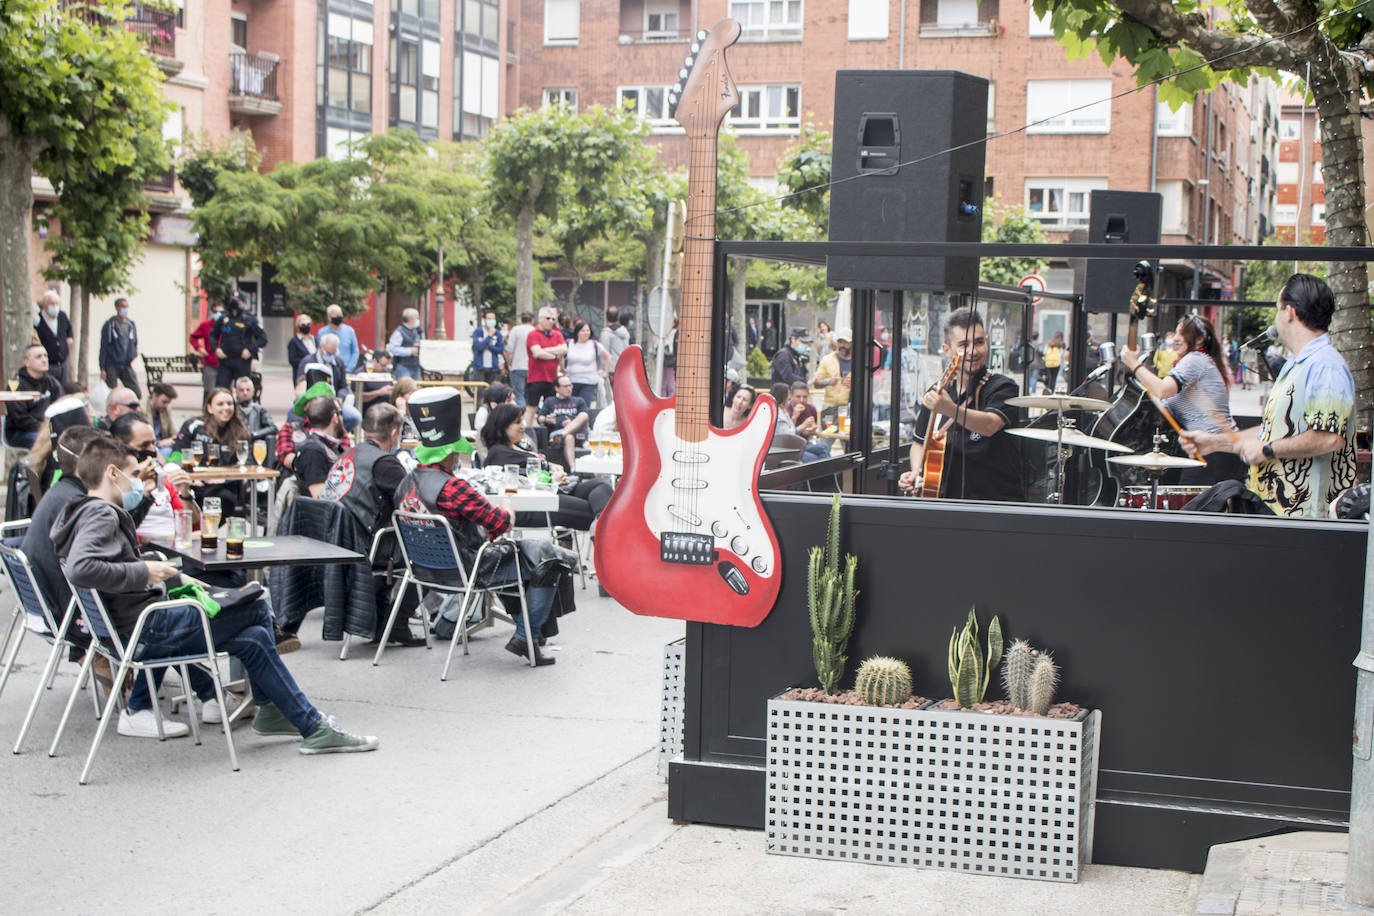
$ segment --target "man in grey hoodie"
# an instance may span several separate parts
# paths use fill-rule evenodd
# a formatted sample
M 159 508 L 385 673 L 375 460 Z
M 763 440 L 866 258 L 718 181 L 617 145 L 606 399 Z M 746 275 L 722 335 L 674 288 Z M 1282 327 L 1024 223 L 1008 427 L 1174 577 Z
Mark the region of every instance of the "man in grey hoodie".
M 104 437 L 88 443 L 77 461 L 77 474 L 88 493 L 71 501 L 59 515 L 50 534 L 71 585 L 98 590 L 121 641 L 129 640 L 142 608 L 165 595 L 165 583 L 177 584 L 178 571 L 169 563 L 141 558 L 131 510 L 143 501 L 142 484 L 134 454 L 122 443 Z M 239 659 L 247 672 L 258 709 L 252 728 L 259 735 L 301 735 L 301 754 L 370 751 L 379 745 L 378 738 L 345 733 L 309 703 L 276 652 L 268 603 L 260 600 L 222 609 L 211 621 L 211 634 L 216 647 Z M 199 613 L 188 607 L 161 609 L 148 621 L 137 646 L 125 646 L 135 658 L 156 659 L 205 651 Z M 146 677 L 138 677 L 118 723 L 119 734 L 136 737 L 159 737 Z M 190 689 L 202 700 L 202 721 L 219 723 L 224 713 L 215 701 L 212 681 L 204 672 L 192 667 Z M 163 726 L 164 736 L 175 737 L 188 732 L 186 724 L 168 721 Z M 160 681 L 160 669 L 154 679 L 154 689 Z

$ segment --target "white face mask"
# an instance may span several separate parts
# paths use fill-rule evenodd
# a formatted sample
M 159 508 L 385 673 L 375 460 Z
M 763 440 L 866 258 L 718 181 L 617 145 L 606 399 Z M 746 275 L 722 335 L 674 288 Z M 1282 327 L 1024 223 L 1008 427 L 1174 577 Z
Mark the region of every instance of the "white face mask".
M 57 305 L 51 305 L 44 308 L 44 310 L 46 315 L 51 319 L 56 319 L 60 313 L 60 307 Z

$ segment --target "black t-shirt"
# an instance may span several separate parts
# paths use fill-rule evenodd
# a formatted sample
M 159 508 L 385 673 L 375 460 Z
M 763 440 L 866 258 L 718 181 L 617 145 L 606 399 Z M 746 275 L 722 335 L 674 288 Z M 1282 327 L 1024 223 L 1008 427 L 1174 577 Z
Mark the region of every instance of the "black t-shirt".
M 396 490 L 407 475 L 405 468 L 395 456 L 387 454 L 378 458 L 372 468 L 373 480 L 378 492 L 379 506 L 379 516 L 385 524 L 389 524 L 394 507 L 394 495 Z
M 957 421 L 949 427 L 944 468 L 943 497 L 1000 501 L 1019 501 L 1025 498 L 1019 442 L 1006 431 L 1019 421 L 1019 409 L 1007 405 L 1006 401 L 1020 393 L 1016 382 L 1007 376 L 986 373 L 972 383 L 963 397 L 957 396 L 955 382 L 945 388 L 956 404 L 1002 416 L 1006 424 L 1002 430 L 991 436 L 982 436 L 965 428 Z M 929 411 L 922 405 L 915 419 L 916 441 L 923 441 L 929 419 Z M 949 419 L 941 416 L 937 421 L 937 428 Z
M 298 480 L 303 495 L 309 495 L 308 488 L 315 484 L 322 484 L 327 480 L 329 472 L 338 456 L 330 454 L 324 443 L 316 435 L 308 437 L 298 450 L 292 467 Z

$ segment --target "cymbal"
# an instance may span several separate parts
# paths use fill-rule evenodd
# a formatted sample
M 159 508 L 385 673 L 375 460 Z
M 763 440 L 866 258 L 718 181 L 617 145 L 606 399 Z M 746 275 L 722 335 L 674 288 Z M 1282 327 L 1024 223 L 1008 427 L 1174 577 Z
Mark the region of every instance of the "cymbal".
M 1100 449 L 1109 451 L 1130 452 L 1130 447 L 1109 440 L 1092 437 L 1076 429 L 1066 428 L 1063 432 L 1062 441 L 1065 446 Z M 1059 442 L 1059 430 L 1052 428 L 1021 428 L 1006 430 L 1012 435 L 1052 443 Z
M 1160 471 L 1178 468 L 1204 467 L 1205 463 L 1198 460 L 1174 456 L 1155 451 L 1140 455 L 1118 456 L 1108 457 L 1108 461 L 1118 464 Z
M 1104 411 L 1111 407 L 1110 403 L 1100 399 L 1082 396 L 1065 394 L 1046 394 L 1044 395 L 1027 395 L 1010 398 L 1006 403 L 1011 406 L 1034 409 L 1039 408 L 1050 410 L 1071 411 Z

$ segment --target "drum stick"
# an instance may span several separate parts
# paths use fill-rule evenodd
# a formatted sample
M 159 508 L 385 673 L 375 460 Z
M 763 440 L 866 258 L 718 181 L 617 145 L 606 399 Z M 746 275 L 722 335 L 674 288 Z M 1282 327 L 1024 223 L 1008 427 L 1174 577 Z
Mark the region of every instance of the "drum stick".
M 1181 427 L 1159 398 L 1147 389 L 1144 389 L 1147 395 L 1155 406 L 1166 420 L 1179 435 L 1183 432 Z M 1206 466 L 1205 458 L 1199 453 L 1196 459 Z

